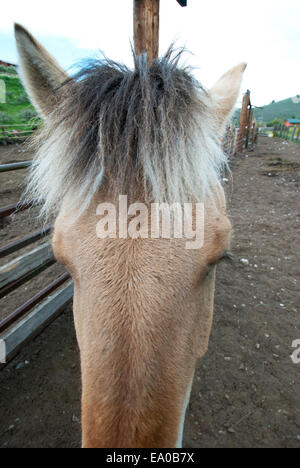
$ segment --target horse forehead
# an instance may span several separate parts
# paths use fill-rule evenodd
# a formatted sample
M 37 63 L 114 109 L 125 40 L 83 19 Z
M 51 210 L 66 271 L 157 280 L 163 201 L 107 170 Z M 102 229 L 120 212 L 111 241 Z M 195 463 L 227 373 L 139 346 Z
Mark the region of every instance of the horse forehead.
M 124 269 L 129 264 L 138 268 L 140 274 L 153 272 L 162 273 L 172 273 L 180 266 L 184 271 L 185 267 L 199 270 L 205 262 L 227 248 L 230 241 L 231 225 L 224 210 L 215 209 L 206 211 L 204 224 L 205 236 L 204 246 L 200 249 L 194 250 L 186 249 L 186 239 L 98 239 L 96 231 L 96 220 L 95 215 L 91 216 L 87 215 L 74 222 L 66 213 L 60 213 L 56 221 L 53 238 L 53 245 L 56 256 L 61 263 L 72 263 L 75 267 L 102 272 L 106 269 L 113 272 Z

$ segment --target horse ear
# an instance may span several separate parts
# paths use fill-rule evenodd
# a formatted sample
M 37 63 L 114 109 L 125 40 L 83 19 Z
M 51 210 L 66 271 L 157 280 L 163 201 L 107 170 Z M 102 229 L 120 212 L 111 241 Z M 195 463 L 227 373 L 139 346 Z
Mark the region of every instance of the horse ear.
M 19 58 L 20 66 L 20 74 L 31 99 L 33 103 L 37 108 L 43 117 L 46 117 L 53 111 L 60 101 L 61 95 L 60 86 L 68 79 L 68 75 L 61 68 L 56 61 L 36 39 L 24 28 L 20 24 L 15 24 L 15 36 Z
M 213 102 L 213 106 L 216 113 L 219 118 L 222 128 L 224 128 L 227 122 L 231 116 L 233 112 L 239 95 L 243 74 L 247 66 L 248 65 L 244 63 L 242 63 L 231 69 L 220 78 L 210 90 L 210 94 Z

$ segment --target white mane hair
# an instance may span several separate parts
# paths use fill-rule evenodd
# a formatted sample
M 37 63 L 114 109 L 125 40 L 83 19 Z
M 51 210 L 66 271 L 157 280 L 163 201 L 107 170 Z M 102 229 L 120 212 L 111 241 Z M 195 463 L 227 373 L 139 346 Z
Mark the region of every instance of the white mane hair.
M 143 196 L 143 201 L 178 203 L 201 201 L 215 193 L 226 158 L 220 143 L 220 130 L 210 96 L 186 67 L 180 67 L 178 62 L 183 50 L 176 53 L 171 47 L 165 56 L 148 65 L 146 55 L 134 56 L 135 66 L 133 70 L 107 59 L 91 62 L 74 77 L 66 81 L 61 88 L 61 99 L 57 107 L 47 119 L 33 142 L 36 153 L 31 170 L 26 197 L 42 204 L 42 214 L 47 216 L 58 211 L 64 198 L 69 200 L 75 213 L 82 214 L 100 188 L 114 195 L 124 194 L 130 197 Z

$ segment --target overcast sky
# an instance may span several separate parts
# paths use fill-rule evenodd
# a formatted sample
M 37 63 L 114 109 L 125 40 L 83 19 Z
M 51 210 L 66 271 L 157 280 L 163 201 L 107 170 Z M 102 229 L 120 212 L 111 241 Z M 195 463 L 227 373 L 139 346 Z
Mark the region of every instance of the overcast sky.
M 178 45 L 185 45 L 195 56 L 186 56 L 186 61 L 196 67 L 195 74 L 204 86 L 210 87 L 219 76 L 236 64 L 245 61 L 248 65 L 243 84 L 243 90 L 250 89 L 252 93 L 252 103 L 258 106 L 300 94 L 300 0 L 289 0 L 286 4 L 280 0 L 253 0 L 249 2 L 238 0 L 188 0 L 188 8 L 181 8 L 175 0 L 161 0 L 160 53 L 164 52 L 174 39 Z M 132 0 L 52 0 L 48 2 L 39 0 L 15 0 L 2 2 L 0 13 L 0 59 L 16 63 L 17 59 L 13 36 L 13 22 L 19 22 L 31 31 L 59 61 L 67 69 L 74 63 L 86 57 L 96 56 L 99 49 L 103 50 L 107 56 L 131 65 L 130 44 L 132 37 Z

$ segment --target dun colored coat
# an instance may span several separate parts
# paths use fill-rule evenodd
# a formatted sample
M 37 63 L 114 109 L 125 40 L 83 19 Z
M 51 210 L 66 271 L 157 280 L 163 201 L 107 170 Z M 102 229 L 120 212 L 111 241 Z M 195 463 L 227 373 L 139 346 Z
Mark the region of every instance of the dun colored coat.
M 225 198 L 219 181 L 226 159 L 219 144 L 238 97 L 245 64 L 238 65 L 220 78 L 212 89 L 207 91 L 195 80 L 189 70 L 179 66 L 180 55 L 171 49 L 165 56 L 148 64 L 144 56 L 135 57 L 134 70 L 108 60 L 93 61 L 75 77 L 70 78 L 40 44 L 21 25 L 16 25 L 15 30 L 22 77 L 33 102 L 44 119 L 44 126 L 36 140 L 36 155 L 29 183 L 28 194 L 43 202 L 43 214 L 57 213 L 53 238 L 53 247 L 56 257 L 71 273 L 74 280 L 74 315 L 81 360 L 82 382 L 82 417 L 83 447 L 181 447 L 185 414 L 196 364 L 206 351 L 212 323 L 216 264 L 223 259 L 230 245 L 231 225 L 226 215 Z M 186 249 L 186 237 L 152 238 L 119 236 L 120 220 L 117 224 L 116 236 L 97 236 L 99 205 L 116 206 L 120 195 L 128 195 L 128 202 L 150 207 L 151 203 L 204 203 L 204 242 L 200 249 Z M 151 221 L 146 217 L 146 227 Z

